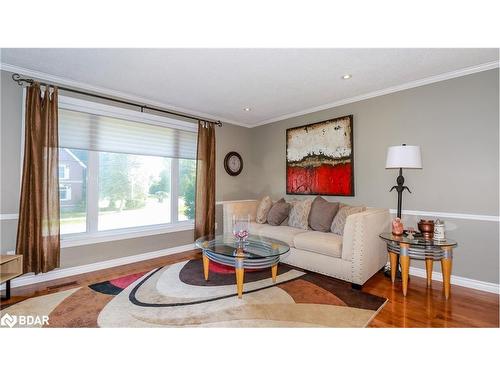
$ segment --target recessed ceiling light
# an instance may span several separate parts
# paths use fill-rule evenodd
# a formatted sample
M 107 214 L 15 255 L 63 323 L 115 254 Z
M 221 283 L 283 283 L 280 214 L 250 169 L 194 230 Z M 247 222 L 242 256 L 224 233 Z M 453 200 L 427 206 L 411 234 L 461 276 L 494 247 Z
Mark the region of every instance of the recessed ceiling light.
M 346 80 L 352 78 L 352 75 L 350 74 L 345 74 L 347 75 L 343 75 L 342 78 L 342 79 Z
M 245 107 L 243 110 L 247 112 L 251 111 L 251 108 L 249 107 Z

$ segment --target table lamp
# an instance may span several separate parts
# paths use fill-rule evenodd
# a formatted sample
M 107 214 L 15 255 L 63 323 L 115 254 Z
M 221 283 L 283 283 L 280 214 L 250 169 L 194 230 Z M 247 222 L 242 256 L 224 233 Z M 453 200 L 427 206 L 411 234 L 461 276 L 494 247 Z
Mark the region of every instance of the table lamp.
M 398 194 L 397 211 L 397 217 L 401 218 L 402 204 L 402 194 L 404 190 L 408 190 L 411 193 L 410 189 L 406 186 L 404 186 L 404 178 L 402 174 L 403 168 L 408 169 L 422 169 L 420 146 L 412 146 L 404 144 L 400 146 L 392 146 L 388 148 L 386 162 L 386 169 L 399 169 L 399 174 L 396 180 L 397 184 L 390 189 L 390 191 L 396 189 Z

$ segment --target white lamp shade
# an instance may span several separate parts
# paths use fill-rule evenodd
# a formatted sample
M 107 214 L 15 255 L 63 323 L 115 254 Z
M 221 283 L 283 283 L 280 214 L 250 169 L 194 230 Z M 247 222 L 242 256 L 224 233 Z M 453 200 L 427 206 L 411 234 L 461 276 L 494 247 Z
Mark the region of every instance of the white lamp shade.
M 422 169 L 420 146 L 402 145 L 400 146 L 392 146 L 388 148 L 386 162 L 386 169 L 395 168 L 401 168 Z

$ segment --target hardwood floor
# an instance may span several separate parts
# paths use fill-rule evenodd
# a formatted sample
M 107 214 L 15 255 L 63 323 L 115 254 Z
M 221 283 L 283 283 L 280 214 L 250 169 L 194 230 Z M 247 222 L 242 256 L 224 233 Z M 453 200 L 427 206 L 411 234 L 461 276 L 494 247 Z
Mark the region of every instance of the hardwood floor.
M 499 327 L 499 295 L 452 285 L 451 296 L 449 300 L 445 300 L 442 290 L 442 283 L 433 281 L 432 288 L 427 288 L 425 279 L 412 276 L 409 283 L 407 297 L 403 297 L 401 281 L 394 284 L 381 273 L 377 273 L 363 287 L 363 291 L 390 299 L 371 323 L 369 327 Z M 1 302 L 1 309 L 28 298 L 58 292 L 64 290 L 108 280 L 134 273 L 148 271 L 154 268 L 184 260 L 201 257 L 197 250 L 185 252 L 84 274 L 12 289 L 11 299 Z
M 362 290 L 372 294 L 385 297 L 389 300 L 382 310 L 371 323 L 369 327 L 494 327 L 499 328 L 499 295 L 458 286 L 452 285 L 450 298 L 446 301 L 442 288 L 442 282 L 432 281 L 432 288 L 427 288 L 427 279 L 411 276 L 408 286 L 408 293 L 405 298 L 402 293 L 402 282 L 397 280 L 393 286 L 389 278 L 385 277 L 383 273 L 377 273 L 364 286 Z

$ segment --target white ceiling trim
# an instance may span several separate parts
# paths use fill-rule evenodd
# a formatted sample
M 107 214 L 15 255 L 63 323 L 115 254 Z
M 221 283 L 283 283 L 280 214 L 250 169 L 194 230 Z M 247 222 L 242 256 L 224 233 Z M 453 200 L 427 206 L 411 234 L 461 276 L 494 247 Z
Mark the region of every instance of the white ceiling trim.
M 385 95 L 392 93 L 409 89 L 434 83 L 467 75 L 493 69 L 499 68 L 499 61 L 494 61 L 482 64 L 454 71 L 414 81 L 380 90 L 375 91 L 334 102 L 328 103 L 323 105 L 310 108 L 300 111 L 269 119 L 250 126 L 248 127 L 255 127 L 295 117 L 336 107 L 347 104 Z
M 211 114 L 190 110 L 164 103 L 148 99 L 114 90 L 92 85 L 37 71 L 20 67 L 15 65 L 0 63 L 0 70 L 2 70 L 45 81 L 73 88 L 126 100 L 140 104 L 148 105 L 189 115 L 210 119 L 219 120 L 223 122 L 246 127 L 249 127 L 250 125 L 238 122 L 230 119 L 224 118 Z
M 96 93 L 128 100 L 142 104 L 166 109 L 185 114 L 207 118 L 217 119 L 224 122 L 250 128 L 256 127 L 291 118 L 356 102 L 405 90 L 438 82 L 459 77 L 484 71 L 499 68 L 499 60 L 490 62 L 422 79 L 356 96 L 291 113 L 269 119 L 253 124 L 248 124 L 221 117 L 211 114 L 190 110 L 164 103 L 147 99 L 118 91 L 91 85 L 57 76 L 9 64 L 0 63 L 0 70 L 3 70 L 58 84 Z

